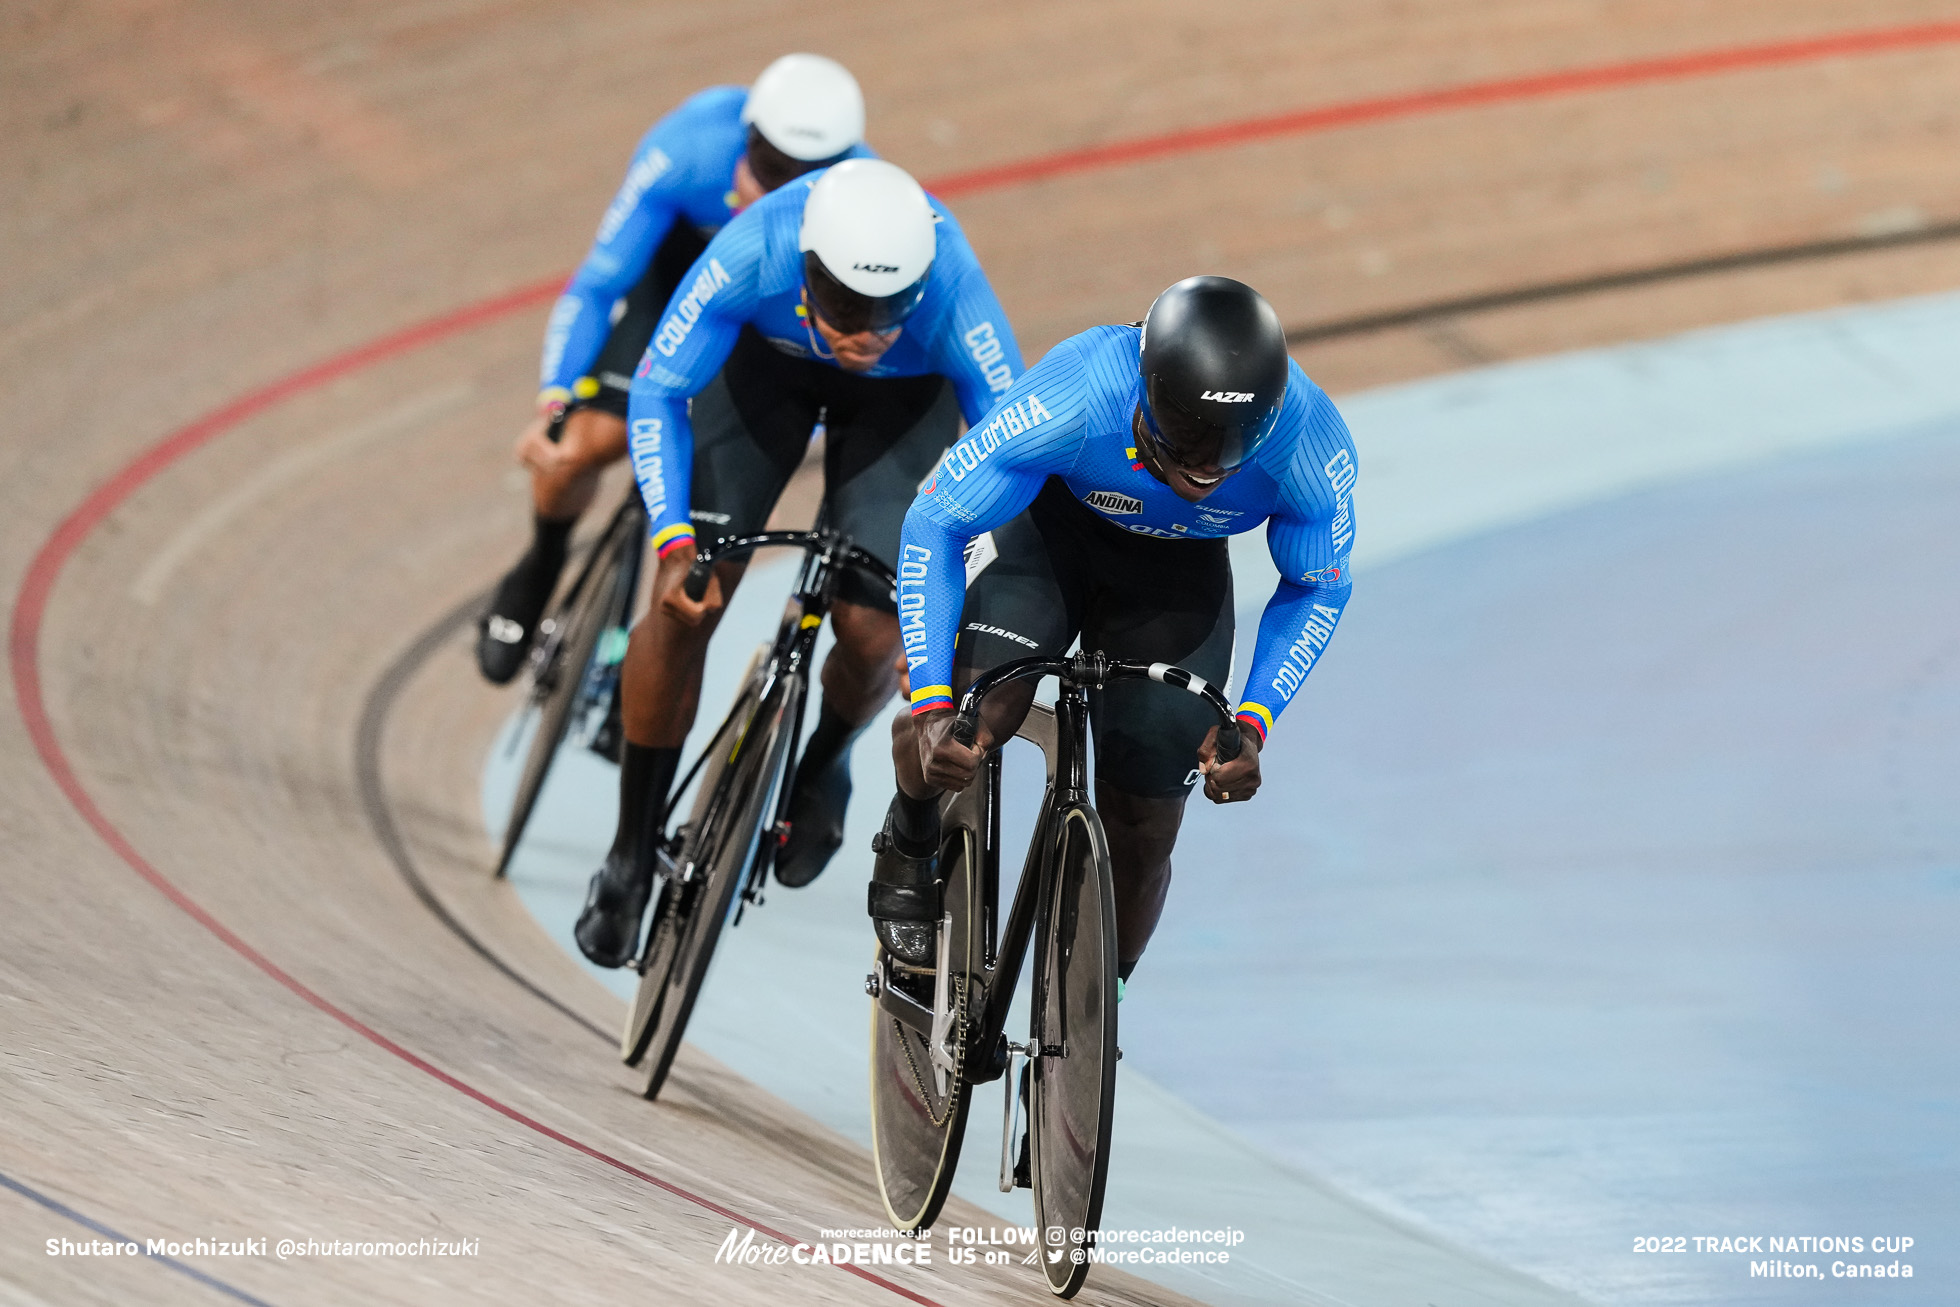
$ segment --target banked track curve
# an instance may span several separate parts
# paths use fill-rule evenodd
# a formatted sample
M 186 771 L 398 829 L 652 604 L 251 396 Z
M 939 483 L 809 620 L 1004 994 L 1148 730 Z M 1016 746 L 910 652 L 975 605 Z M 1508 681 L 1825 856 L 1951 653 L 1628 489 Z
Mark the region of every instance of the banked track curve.
M 616 1170 L 773 1239 L 794 1243 L 791 1237 L 662 1179 L 537 1120 L 463 1081 L 346 1012 L 264 955 L 160 872 L 105 814 L 85 787 L 57 737 L 43 697 L 39 665 L 41 630 L 48 603 L 67 563 L 85 540 L 137 491 L 179 460 L 263 412 L 359 370 L 540 305 L 554 295 L 562 279 L 554 277 L 406 328 L 274 381 L 163 436 L 110 477 L 64 517 L 35 553 L 13 605 L 8 652 L 22 721 L 44 767 L 75 811 L 116 856 L 163 897 L 284 989 L 363 1039 L 496 1114 Z M 1169 154 L 1426 113 L 1857 54 L 1960 43 L 1960 22 L 1855 33 L 1746 49 L 1713 52 L 1370 100 L 1249 123 L 1230 124 L 973 171 L 927 183 L 940 193 L 958 195 Z M 931 1301 L 857 1267 L 840 1268 L 919 1303 Z M 548 1002 L 553 1002 L 449 922 L 479 953 Z M 459 617 L 451 612 L 440 627 L 448 630 Z

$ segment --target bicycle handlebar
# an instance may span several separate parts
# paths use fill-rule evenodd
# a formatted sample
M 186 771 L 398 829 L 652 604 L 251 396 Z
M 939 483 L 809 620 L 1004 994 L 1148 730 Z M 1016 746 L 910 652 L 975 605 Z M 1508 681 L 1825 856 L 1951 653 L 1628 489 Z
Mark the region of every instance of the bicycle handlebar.
M 683 582 L 683 592 L 691 602 L 699 603 L 704 596 L 715 562 L 766 547 L 796 547 L 831 551 L 835 561 L 867 573 L 895 591 L 896 579 L 890 568 L 879 558 L 855 546 L 847 538 L 829 531 L 773 531 L 738 537 L 723 537 L 705 546 L 697 544 L 696 557 Z
M 978 677 L 965 691 L 950 733 L 962 746 L 972 748 L 977 737 L 980 706 L 987 693 L 1011 681 L 1054 674 L 1068 684 L 1095 689 L 1114 680 L 1148 679 L 1193 693 L 1206 701 L 1220 719 L 1213 754 L 1217 762 L 1231 762 L 1243 751 L 1241 729 L 1231 708 L 1218 689 L 1186 669 L 1165 663 L 1109 662 L 1099 652 L 1058 659 L 1037 657 L 1010 661 Z

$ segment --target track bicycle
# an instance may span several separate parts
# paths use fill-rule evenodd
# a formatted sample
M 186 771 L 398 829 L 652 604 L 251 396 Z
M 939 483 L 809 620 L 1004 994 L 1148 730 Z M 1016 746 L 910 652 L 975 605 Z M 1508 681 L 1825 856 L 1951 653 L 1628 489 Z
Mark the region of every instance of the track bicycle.
M 664 832 L 698 774 L 687 819 L 664 836 L 655 850 L 657 881 L 651 921 L 634 963 L 639 985 L 622 1036 L 621 1057 L 631 1067 L 646 1063 L 645 1098 L 656 1098 L 668 1075 L 725 923 L 737 925 L 746 906 L 759 906 L 775 858 L 789 834 L 790 771 L 801 732 L 818 634 L 846 569 L 861 570 L 889 590 L 896 586 L 889 566 L 822 524 L 812 531 L 777 531 L 720 539 L 700 550 L 682 586 L 691 600 L 704 595 L 713 565 L 767 547 L 802 548 L 803 564 L 774 641 L 756 649 L 731 710 L 671 797 L 661 823 Z
M 1106 1183 L 1117 1059 L 1117 946 L 1108 842 L 1087 790 L 1088 693 L 1120 679 L 1148 679 L 1201 696 L 1218 715 L 1217 760 L 1235 759 L 1243 746 L 1233 712 L 1219 690 L 1179 666 L 1109 661 L 1100 652 L 1010 661 L 977 678 L 963 695 L 952 734 L 969 747 L 976 738 L 981 704 L 988 693 L 1012 681 L 1054 675 L 1062 687 L 1053 707 L 1035 703 L 1016 734 L 1043 749 L 1048 781 L 1004 930 L 998 924 L 1001 750 L 990 751 L 974 784 L 942 800 L 937 951 L 932 968 L 911 967 L 878 947 L 866 987 L 872 1003 L 871 1096 L 874 1162 L 887 1218 L 900 1230 L 922 1230 L 933 1224 L 952 1186 L 973 1087 L 1001 1078 L 1005 1091 L 1000 1188 L 1031 1187 L 1045 1276 L 1054 1295 L 1072 1298 L 1087 1276 Z M 1034 947 L 1029 1038 L 1025 1044 L 1008 1041 L 1004 1028 L 1029 943 Z M 1014 1072 L 1026 1063 L 1028 1172 L 1019 1180 L 1015 1132 L 1021 1097 Z
M 631 487 L 590 550 L 556 607 L 540 624 L 529 658 L 530 686 L 524 714 L 537 720 L 507 822 L 495 876 L 506 874 L 559 749 L 568 734 L 616 763 L 621 735 L 618 724 L 619 682 L 646 545 L 646 514 L 637 486 Z M 523 736 L 521 724 L 513 740 Z

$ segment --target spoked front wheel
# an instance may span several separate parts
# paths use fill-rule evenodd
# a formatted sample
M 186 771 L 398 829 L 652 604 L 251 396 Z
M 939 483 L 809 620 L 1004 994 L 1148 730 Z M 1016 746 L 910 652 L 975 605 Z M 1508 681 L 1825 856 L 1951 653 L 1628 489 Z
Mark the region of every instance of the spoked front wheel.
M 1046 906 L 1035 979 L 1034 1056 L 1030 1098 L 1030 1149 L 1036 1226 L 1041 1231 L 1043 1269 L 1052 1293 L 1072 1298 L 1086 1277 L 1104 1196 L 1111 1139 L 1117 1053 L 1116 937 L 1111 869 L 1104 830 L 1093 808 L 1080 804 L 1064 811 L 1058 824 L 1053 897 Z
M 702 859 L 705 846 L 717 827 L 709 820 L 725 797 L 723 781 L 730 764 L 733 742 L 755 712 L 754 662 L 733 712 L 709 743 L 700 765 L 701 775 L 688 822 L 677 831 L 669 846 L 673 854 L 660 854 L 661 879 L 646 943 L 634 965 L 640 977 L 622 1036 L 621 1059 L 629 1066 L 639 1066 L 654 1036 L 659 1007 L 666 994 L 688 916 L 682 894 L 686 887 L 676 876 Z
M 968 1039 L 983 1021 L 987 991 L 974 831 L 948 811 L 940 863 L 945 895 L 940 945 L 946 966 L 940 975 L 913 972 L 877 953 L 874 980 L 879 991 L 872 1005 L 870 1089 L 874 1160 L 886 1215 L 897 1230 L 929 1228 L 949 1193 L 958 1162 L 972 1088 L 967 1075 Z M 934 1014 L 943 1007 L 939 1056 L 935 1058 Z
M 644 1097 L 655 1099 L 668 1076 L 735 897 L 768 820 L 777 781 L 784 773 L 784 755 L 796 743 L 789 738 L 796 715 L 791 691 L 778 689 L 718 743 L 725 769 L 715 785 L 701 788 L 706 801 L 697 801 L 698 820 L 683 843 L 683 858 L 695 861 L 693 878 L 662 891 L 670 910 L 655 922 L 649 949 L 661 948 L 663 921 L 669 921 L 673 960 L 658 998 L 645 1000 L 653 1015 L 644 1050 L 649 1062 Z M 655 975 L 650 964 L 642 985 Z
M 608 527 L 563 605 L 552 616 L 553 627 L 536 653 L 532 700 L 537 722 L 507 822 L 495 875 L 502 877 L 506 873 L 557 754 L 588 688 L 589 674 L 606 632 L 623 628 L 637 582 L 637 551 L 643 548 L 642 518 L 635 512 L 621 512 Z

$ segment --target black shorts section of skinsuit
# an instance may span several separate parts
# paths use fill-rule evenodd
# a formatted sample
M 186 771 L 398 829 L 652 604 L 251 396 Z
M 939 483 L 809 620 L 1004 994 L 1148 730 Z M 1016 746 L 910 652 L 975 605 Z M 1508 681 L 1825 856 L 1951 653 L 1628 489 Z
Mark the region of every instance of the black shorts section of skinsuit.
M 663 238 L 640 281 L 626 293 L 622 314 L 614 323 L 589 375 L 599 382 L 599 392 L 585 404 L 624 419 L 627 415 L 631 380 L 675 288 L 707 246 L 707 239 L 687 220 L 677 220 Z
M 825 426 L 825 498 L 828 524 L 895 569 L 902 523 L 921 483 L 959 433 L 960 412 L 954 388 L 938 375 L 874 378 L 849 373 L 817 361 L 789 357 L 745 325 L 724 368 L 693 401 L 691 415 L 695 444 L 691 490 L 692 522 L 701 540 L 759 531 L 806 452 L 812 429 L 821 416 Z M 846 572 L 839 584 L 838 599 L 895 613 L 890 591 L 856 572 Z
M 1114 660 L 1175 663 L 1222 688 L 1230 676 L 1234 634 L 1233 585 L 1226 539 L 1160 539 L 1124 530 L 1079 501 L 1060 479 L 1051 477 L 1028 510 L 992 533 L 997 556 L 968 585 L 955 658 L 955 694 L 981 672 L 1017 658 L 1065 655 L 1079 635 L 1083 650 L 1100 650 Z M 1217 717 L 1200 698 L 1153 681 L 1125 681 L 1090 697 L 1096 779 L 1120 791 L 1142 798 L 1183 794 L 1195 780 L 1196 751 Z

